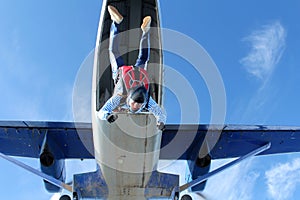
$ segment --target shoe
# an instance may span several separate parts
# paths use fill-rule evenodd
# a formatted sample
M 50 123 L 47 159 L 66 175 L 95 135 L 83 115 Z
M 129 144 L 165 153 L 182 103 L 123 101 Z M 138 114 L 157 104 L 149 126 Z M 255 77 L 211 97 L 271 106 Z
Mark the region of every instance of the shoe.
M 108 9 L 108 11 L 111 17 L 111 20 L 117 23 L 118 24 L 120 24 L 122 22 L 123 18 L 123 17 L 114 6 L 110 6 L 109 4 Z
M 151 17 L 150 16 L 146 16 L 145 18 L 144 16 L 143 22 L 141 26 L 142 31 L 145 33 L 147 33 L 149 31 L 151 22 Z

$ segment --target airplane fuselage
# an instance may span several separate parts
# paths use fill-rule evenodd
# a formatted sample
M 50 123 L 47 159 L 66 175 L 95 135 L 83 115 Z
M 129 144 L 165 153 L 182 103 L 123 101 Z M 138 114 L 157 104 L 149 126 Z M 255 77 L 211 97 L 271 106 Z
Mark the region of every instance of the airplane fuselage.
M 97 117 L 97 113 L 106 100 L 112 95 L 114 86 L 111 76 L 111 70 L 108 53 L 108 37 L 111 20 L 107 12 L 107 7 L 111 3 L 109 0 L 103 2 L 95 51 L 93 75 L 92 102 L 92 118 L 94 149 L 95 158 L 101 170 L 101 175 L 104 179 L 108 190 L 103 192 L 102 196 L 112 200 L 123 199 L 144 199 L 154 197 L 170 197 L 174 186 L 178 186 L 179 182 L 178 176 L 160 173 L 157 171 L 157 167 L 159 158 L 161 141 L 161 131 L 157 128 L 155 117 L 149 113 L 129 114 L 131 113 L 118 113 L 118 118 L 114 123 L 110 123 Z M 117 2 L 111 2 L 127 18 L 123 20 L 121 27 L 123 31 L 120 35 L 120 49 L 124 51 L 123 60 L 129 64 L 135 62 L 139 45 L 140 31 L 140 25 L 144 16 L 150 15 L 155 25 L 159 28 L 158 4 L 156 0 L 151 1 L 134 1 L 125 0 Z M 151 80 L 152 96 L 161 106 L 162 100 L 162 55 L 159 29 L 157 28 L 150 33 L 151 54 L 149 62 L 157 63 L 156 67 L 147 68 Z

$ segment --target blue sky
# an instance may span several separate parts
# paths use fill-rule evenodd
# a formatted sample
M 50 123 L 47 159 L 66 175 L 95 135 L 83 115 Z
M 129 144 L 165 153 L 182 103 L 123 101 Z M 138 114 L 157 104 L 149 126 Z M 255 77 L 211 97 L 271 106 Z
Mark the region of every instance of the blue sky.
M 161 1 L 161 9 L 162 27 L 177 31 L 191 38 L 202 46 L 212 58 L 222 78 L 226 94 L 226 114 L 225 123 L 232 124 L 295 125 L 300 125 L 300 107 L 298 103 L 300 98 L 298 81 L 300 77 L 300 58 L 299 54 L 300 38 L 299 14 L 300 2 L 296 0 L 284 1 L 244 1 L 232 0 L 224 2 L 216 1 L 190 1 L 187 5 L 178 0 L 174 0 L 171 5 L 169 1 Z M 78 70 L 95 45 L 98 23 L 102 2 L 93 0 L 85 1 L 32 1 L 13 0 L 9 1 L 1 1 L 0 12 L 0 120 L 35 120 L 72 121 L 72 91 Z M 205 194 L 213 199 L 283 199 L 300 199 L 300 163 L 299 154 L 295 154 L 280 155 L 257 158 L 241 164 L 211 179 L 208 183 Z M 211 97 L 204 80 L 200 77 L 195 76 L 187 60 L 166 51 L 164 57 L 165 64 L 179 71 L 191 84 L 199 103 L 200 115 L 199 119 L 187 118 L 180 119 L 181 112 L 171 95 L 165 95 L 165 108 L 168 114 L 168 123 L 192 122 L 198 119 L 202 123 L 210 123 L 211 113 Z M 50 199 L 52 195 L 45 192 L 41 179 L 3 160 L 0 160 L 0 191 L 1 199 Z M 93 168 L 93 163 L 79 163 L 74 171 Z M 37 161 L 29 159 L 20 159 L 36 168 L 40 167 Z M 225 162 L 224 160 L 211 163 L 213 168 Z M 183 165 L 171 166 L 177 171 Z M 189 97 L 182 94 L 185 104 Z

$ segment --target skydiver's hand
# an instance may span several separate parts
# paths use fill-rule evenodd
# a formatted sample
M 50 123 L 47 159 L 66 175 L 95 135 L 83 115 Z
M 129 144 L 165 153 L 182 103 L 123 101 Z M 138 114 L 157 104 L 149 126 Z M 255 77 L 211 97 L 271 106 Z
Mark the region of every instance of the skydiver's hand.
M 157 125 L 158 129 L 162 131 L 166 130 L 165 129 L 165 124 L 163 122 L 159 122 Z
M 118 116 L 115 114 L 109 114 L 106 119 L 108 119 L 106 120 L 110 123 L 113 123 L 116 119 L 117 121 Z

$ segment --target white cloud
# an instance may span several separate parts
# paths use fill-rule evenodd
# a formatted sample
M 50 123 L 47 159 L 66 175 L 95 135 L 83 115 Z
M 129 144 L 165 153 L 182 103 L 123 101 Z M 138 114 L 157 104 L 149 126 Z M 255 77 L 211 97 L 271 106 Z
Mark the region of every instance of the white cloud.
M 268 187 L 268 192 L 270 196 L 274 199 L 279 200 L 291 199 L 292 196 L 295 191 L 296 187 L 300 182 L 300 159 L 298 158 L 290 162 L 285 163 L 283 164 L 279 164 L 266 172 L 265 175 L 266 179 L 266 183 Z
M 256 182 L 261 175 L 256 171 L 252 170 L 256 163 L 252 158 L 239 164 L 233 167 L 229 168 L 210 178 L 207 183 L 205 190 L 201 193 L 208 199 L 224 199 L 225 196 L 229 200 L 234 200 L 238 199 L 249 200 L 254 199 L 254 189 Z M 165 172 L 169 173 L 180 174 L 180 185 L 185 184 L 185 175 L 187 166 L 185 161 L 159 161 L 159 171 Z M 211 171 L 235 159 L 224 159 L 222 160 L 216 160 L 212 161 Z M 203 199 L 198 196 L 194 194 L 189 194 L 197 199 Z M 182 195 L 188 191 L 184 191 Z
M 251 49 L 249 53 L 246 57 L 242 58 L 240 62 L 243 64 L 248 72 L 258 78 L 264 80 L 268 79 L 272 73 L 277 63 L 279 62 L 283 52 L 284 52 L 285 47 L 286 31 L 279 21 L 275 21 L 275 22 L 262 26 L 262 28 L 258 30 L 254 31 L 248 36 L 244 38 L 244 41 L 249 42 Z
M 231 168 L 227 169 L 209 180 L 205 192 L 213 199 L 223 199 L 225 198 L 231 200 L 239 199 L 248 200 L 253 199 L 253 192 L 256 181 L 260 175 L 258 172 L 251 170 L 251 168 L 254 164 L 254 160 L 248 160 L 250 161 L 245 161 Z M 212 169 L 223 165 L 228 162 L 233 160 L 226 159 L 228 160 L 212 161 Z
M 260 80 L 261 85 L 259 87 L 248 101 L 248 105 L 243 106 L 243 111 L 240 118 L 240 123 L 259 123 L 261 124 L 268 120 L 272 113 L 272 110 L 275 109 L 278 98 L 277 96 L 280 88 L 274 87 L 272 80 L 272 75 L 280 60 L 285 48 L 286 38 L 287 32 L 279 21 L 276 21 L 263 26 L 259 29 L 254 31 L 248 36 L 243 39 L 244 41 L 249 43 L 251 48 L 247 56 L 246 56 L 240 60 L 241 64 L 244 66 L 248 73 Z M 264 108 L 267 104 L 268 112 L 266 113 Z M 272 102 L 269 100 L 272 99 Z

